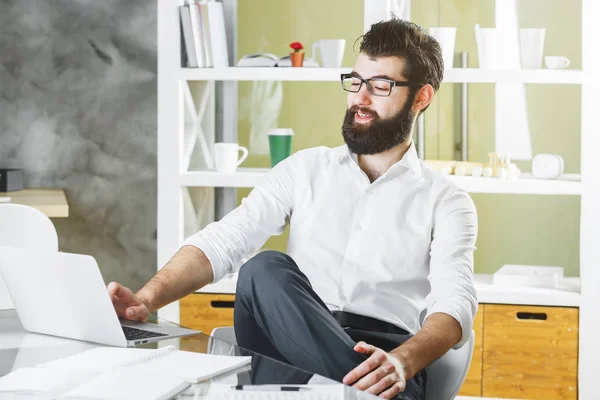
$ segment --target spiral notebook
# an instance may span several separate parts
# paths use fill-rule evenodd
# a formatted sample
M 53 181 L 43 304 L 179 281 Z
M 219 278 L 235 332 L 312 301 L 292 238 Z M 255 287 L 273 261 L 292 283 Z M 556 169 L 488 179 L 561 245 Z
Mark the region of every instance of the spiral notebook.
M 40 365 L 36 368 L 22 368 L 0 378 L 0 398 L 5 394 L 37 394 L 54 399 L 122 400 L 136 398 L 154 400 L 169 399 L 187 388 L 190 384 L 199 382 L 244 366 L 250 363 L 251 357 L 222 356 L 179 351 L 173 345 L 159 350 L 102 347 L 89 350 L 73 356 Z

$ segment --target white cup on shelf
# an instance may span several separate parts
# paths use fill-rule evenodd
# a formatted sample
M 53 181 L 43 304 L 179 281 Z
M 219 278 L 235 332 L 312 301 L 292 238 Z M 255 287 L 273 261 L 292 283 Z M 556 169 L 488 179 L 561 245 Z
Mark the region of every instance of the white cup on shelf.
M 566 57 L 562 56 L 546 56 L 545 59 L 545 63 L 547 68 L 550 69 L 563 69 L 568 68 L 570 64 L 570 60 Z
M 248 156 L 248 149 L 236 143 L 215 143 L 214 148 L 215 165 L 218 172 L 225 173 L 232 173 L 236 171 L 237 167 L 243 163 Z M 243 154 L 239 157 L 240 150 Z
M 501 45 L 502 47 L 502 34 L 501 30 L 494 28 L 481 28 L 478 23 L 475 26 L 475 35 L 477 47 L 479 68 L 484 69 L 497 69 L 502 68 Z
M 520 43 L 521 67 L 525 69 L 541 69 L 542 65 L 545 35 L 546 30 L 542 28 L 520 28 Z
M 457 27 L 430 27 L 429 30 L 430 35 L 436 39 L 440 45 L 442 52 L 443 59 L 444 65 L 444 69 L 449 69 L 453 68 L 453 65 L 455 42 Z
M 341 68 L 345 49 L 346 40 L 342 39 L 322 39 L 324 40 L 319 40 L 312 45 L 312 59 L 316 61 L 319 54 L 320 56 L 321 66 L 327 68 Z

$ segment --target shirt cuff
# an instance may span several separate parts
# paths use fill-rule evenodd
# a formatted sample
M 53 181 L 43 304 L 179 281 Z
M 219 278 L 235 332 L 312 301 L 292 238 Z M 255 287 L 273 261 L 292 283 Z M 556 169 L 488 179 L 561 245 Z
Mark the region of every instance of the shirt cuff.
M 199 234 L 195 234 L 186 239 L 182 245 L 182 247 L 188 245 L 194 246 L 204 252 L 211 265 L 213 273 L 213 281 L 210 283 L 215 283 L 222 279 L 225 274 L 225 264 L 222 258 L 219 254 L 217 250 L 211 245 L 209 241 L 204 240 Z

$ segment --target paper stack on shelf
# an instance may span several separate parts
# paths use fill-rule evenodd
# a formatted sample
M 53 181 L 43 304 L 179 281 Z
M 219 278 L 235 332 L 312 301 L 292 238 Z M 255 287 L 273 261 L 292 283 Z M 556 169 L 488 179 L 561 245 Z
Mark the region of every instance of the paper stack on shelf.
M 225 21 L 224 15 L 223 4 L 215 1 L 199 1 L 190 0 L 187 5 L 179 6 L 180 14 L 182 41 L 182 52 L 183 66 L 192 68 L 201 67 L 216 67 L 218 68 L 229 67 L 229 63 Z
M 514 265 L 509 264 L 501 267 L 493 276 L 493 284 L 498 285 L 512 287 L 529 287 L 556 288 L 564 277 L 564 267 L 548 266 Z

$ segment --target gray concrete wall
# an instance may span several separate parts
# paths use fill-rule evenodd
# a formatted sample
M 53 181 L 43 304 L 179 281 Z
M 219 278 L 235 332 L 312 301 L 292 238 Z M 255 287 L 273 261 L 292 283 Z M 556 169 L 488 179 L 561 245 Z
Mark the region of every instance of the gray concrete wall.
M 156 2 L 136 0 L 119 1 L 63 0 L 38 1 L 0 0 L 0 167 L 24 168 L 28 187 L 65 188 L 70 208 L 70 217 L 52 219 L 59 233 L 59 246 L 62 251 L 89 254 L 97 258 L 105 281 L 118 280 L 136 290 L 155 273 L 156 264 Z

